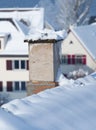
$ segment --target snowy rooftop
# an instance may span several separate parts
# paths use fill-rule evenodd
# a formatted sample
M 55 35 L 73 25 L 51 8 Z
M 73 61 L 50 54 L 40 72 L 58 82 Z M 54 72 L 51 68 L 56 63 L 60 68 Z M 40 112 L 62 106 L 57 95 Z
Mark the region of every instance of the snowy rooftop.
M 0 20 L 0 37 L 3 33 L 4 36 L 7 32 L 9 35 L 9 36 L 5 47 L 3 51 L 0 52 L 0 55 L 19 55 L 23 54 L 26 55 L 28 54 L 28 46 L 24 44 L 24 37 L 28 30 L 28 28 L 22 23 L 16 22 L 16 20 L 10 19 L 8 20 Z M 23 31 L 22 29 L 23 26 Z
M 71 81 L 61 76 L 63 84 L 62 85 L 55 88 L 46 90 L 35 95 L 30 96 L 23 99 L 17 99 L 10 102 L 9 103 L 2 106 L 3 109 L 0 109 L 0 129 L 3 130 L 33 130 L 83 130 L 94 130 L 96 127 L 96 77 L 96 73 L 92 74 L 85 77 L 75 81 Z
M 12 18 L 18 20 L 22 20 L 22 19 L 26 21 L 29 21 L 31 27 L 36 28 L 43 29 L 44 25 L 44 9 L 42 8 L 1 8 L 0 11 L 0 18 Z
M 87 50 L 96 61 L 96 24 L 91 24 L 93 25 L 87 25 L 76 27 L 74 27 L 71 29 L 72 31 L 75 35 L 80 41 L 82 44 Z
M 64 39 L 66 35 L 65 30 L 59 31 L 57 31 L 57 32 L 52 29 L 44 29 L 44 9 L 42 8 L 10 8 L 6 9 L 0 9 L 0 33 L 6 34 L 5 33 L 11 34 L 7 41 L 7 43 L 3 51 L 1 53 L 0 51 L 0 55 L 28 55 L 28 44 L 25 44 L 24 41 L 26 38 L 29 42 L 30 39 L 34 41 L 35 40 L 41 39 L 45 40 L 50 39 L 60 39 L 58 40 Z
M 66 37 L 66 33 L 65 30 L 57 31 L 52 30 L 50 29 L 46 29 L 46 28 L 42 30 L 38 29 L 32 30 L 30 31 L 29 35 L 26 36 L 25 41 L 30 41 L 30 40 L 34 41 L 39 40 L 47 40 L 51 39 L 58 40 L 62 40 Z
M 1 34 L 5 35 L 6 33 L 11 35 L 10 36 L 9 39 L 8 37 L 7 43 L 3 51 L 0 52 L 0 55 L 28 55 L 28 45 L 24 43 L 25 36 L 30 32 L 30 29 L 34 29 L 38 28 L 39 29 L 43 29 L 44 25 L 44 18 L 43 14 L 44 10 L 41 8 L 23 8 L 19 9 L 15 8 L 10 9 L 12 8 L 8 9 L 0 9 L 0 34 Z

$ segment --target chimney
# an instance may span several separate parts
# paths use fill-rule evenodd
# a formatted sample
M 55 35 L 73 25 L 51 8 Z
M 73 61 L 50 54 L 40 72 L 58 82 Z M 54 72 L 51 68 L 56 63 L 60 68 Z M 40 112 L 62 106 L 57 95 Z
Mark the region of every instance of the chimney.
M 29 46 L 29 82 L 27 84 L 27 91 L 28 95 L 34 94 L 35 92 L 35 94 L 46 89 L 53 88 L 57 86 L 58 86 L 58 82 L 56 82 L 56 78 L 58 69 L 58 67 L 60 64 L 59 55 L 59 51 L 60 43 L 58 42 L 54 39 L 42 39 L 34 40 L 30 39 L 32 40 L 25 40 L 25 42 L 28 42 Z

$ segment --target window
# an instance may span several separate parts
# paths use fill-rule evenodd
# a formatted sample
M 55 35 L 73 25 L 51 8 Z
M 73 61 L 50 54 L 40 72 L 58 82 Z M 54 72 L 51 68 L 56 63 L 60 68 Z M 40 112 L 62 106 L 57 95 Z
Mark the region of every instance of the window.
M 76 56 L 75 58 L 76 64 L 82 64 L 82 57 L 80 56 Z
M 82 65 L 86 65 L 86 55 L 62 55 L 61 59 L 61 63 L 64 64 L 71 64 L 72 66 L 72 64 L 76 65 L 76 64 L 80 65 L 80 64 Z
M 62 62 L 64 64 L 68 64 L 68 59 L 67 55 L 62 55 L 61 63 Z
M 26 82 L 24 81 L 12 81 L 14 82 L 8 81 L 7 84 L 7 90 L 8 92 L 15 91 L 19 91 L 17 92 L 21 91 L 25 91 L 26 89 Z M 1 87 L 3 85 L 1 84 L 0 84 Z
M 24 70 L 29 70 L 29 61 L 27 60 L 7 60 L 6 63 L 6 69 L 9 70 L 15 70 L 13 69 L 17 70 L 21 70 L 19 69 Z
M 19 82 L 15 81 L 17 82 L 14 82 L 14 89 L 17 91 L 19 91 Z
M 25 69 L 26 68 L 25 61 L 23 60 L 21 60 L 21 69 Z
M 73 44 L 73 41 L 70 41 L 69 44 Z
M 7 60 L 6 63 L 6 69 L 8 70 L 12 70 L 12 61 L 11 60 Z
M 13 92 L 12 84 L 11 80 L 10 82 L 9 80 L 7 83 L 7 91 L 11 92 L 12 90 Z
M 14 69 L 19 69 L 19 62 L 20 61 L 16 60 L 14 62 Z
M 29 70 L 29 61 L 28 60 L 26 61 L 27 65 L 27 70 Z
M 72 60 L 72 64 L 76 64 L 75 59 L 75 55 L 72 55 L 72 59 L 70 60 Z
M 86 55 L 83 55 L 82 59 L 82 63 L 85 64 L 86 64 Z
M 26 90 L 26 84 L 23 80 L 21 83 L 21 90 Z
M 0 91 L 3 91 L 3 84 L 1 80 L 0 83 Z

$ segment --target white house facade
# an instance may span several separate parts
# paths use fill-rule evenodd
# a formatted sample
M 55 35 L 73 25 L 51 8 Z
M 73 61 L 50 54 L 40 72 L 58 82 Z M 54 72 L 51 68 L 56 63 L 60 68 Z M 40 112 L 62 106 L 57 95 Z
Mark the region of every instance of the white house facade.
M 9 99 L 20 98 L 24 97 L 27 95 L 26 88 L 26 82 L 30 81 L 29 80 L 29 63 L 28 44 L 24 43 L 25 36 L 29 34 L 27 33 L 30 33 L 30 28 L 36 28 L 37 26 L 42 29 L 43 23 L 39 24 L 40 20 L 44 19 L 43 18 L 41 14 L 40 16 L 40 12 L 42 15 L 42 9 L 3 9 L 1 10 L 0 11 L 0 93 L 8 94 L 9 95 Z M 36 17 L 39 17 L 37 21 L 36 23 Z M 33 21 L 32 19 L 33 17 Z
M 68 35 L 64 41 L 63 40 L 62 47 L 61 64 L 62 71 L 66 76 L 69 72 L 73 72 L 72 71 L 81 69 L 88 72 L 88 73 L 92 73 L 92 72 L 96 71 L 96 32 L 95 34 L 96 30 L 96 25 L 94 24 L 95 25 L 90 25 L 78 27 L 69 28 L 71 29 L 69 30 Z

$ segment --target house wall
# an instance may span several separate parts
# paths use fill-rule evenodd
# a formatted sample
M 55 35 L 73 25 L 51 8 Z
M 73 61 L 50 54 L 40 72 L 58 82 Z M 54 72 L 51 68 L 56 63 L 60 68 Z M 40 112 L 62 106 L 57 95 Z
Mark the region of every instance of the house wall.
M 0 57 L 0 81 L 4 82 L 3 83 L 3 90 L 4 94 L 5 92 L 11 95 L 10 96 L 11 99 L 25 97 L 26 95 L 26 91 L 17 91 L 7 92 L 6 89 L 7 85 L 7 81 L 13 81 L 11 82 L 16 81 L 27 81 L 25 82 L 29 81 L 29 70 L 23 70 L 19 69 L 15 70 L 17 69 L 11 70 L 7 70 L 6 67 L 6 60 L 28 60 L 28 57 L 22 57 L 24 58 L 18 57 Z
M 81 54 L 86 55 L 86 61 L 87 59 L 86 65 L 66 65 L 62 64 L 61 66 L 62 70 L 62 72 L 66 74 L 71 71 L 76 70 L 78 70 L 80 68 L 84 69 L 84 70 L 89 72 L 87 73 L 90 73 L 94 71 L 95 69 L 96 71 L 96 63 L 91 56 L 87 51 L 76 37 L 72 32 L 70 32 L 66 39 L 63 41 L 62 46 L 62 54 L 72 54 L 70 55 L 75 54 Z M 70 44 L 70 41 L 74 42 Z
M 30 58 L 29 65 L 30 70 L 29 77 L 30 81 L 54 81 L 54 72 L 53 68 L 54 70 L 53 65 L 53 44 L 49 43 L 38 43 L 34 44 L 30 44 L 30 51 L 29 60 Z

